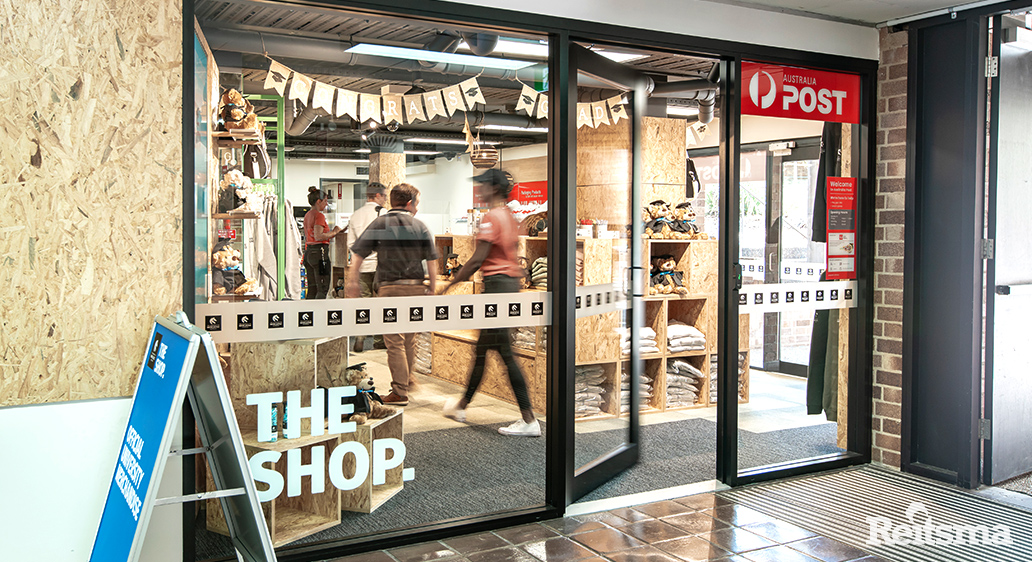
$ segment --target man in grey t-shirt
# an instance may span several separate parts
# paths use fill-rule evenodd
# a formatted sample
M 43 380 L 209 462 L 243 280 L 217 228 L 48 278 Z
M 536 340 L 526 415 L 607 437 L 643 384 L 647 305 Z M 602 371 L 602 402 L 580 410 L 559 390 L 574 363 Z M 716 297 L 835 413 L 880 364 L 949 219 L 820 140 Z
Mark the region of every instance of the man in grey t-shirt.
M 348 274 L 347 297 L 359 296 L 359 273 L 363 260 L 373 252 L 377 253 L 376 281 L 379 297 L 395 297 L 416 296 L 436 293 L 438 255 L 432 234 L 424 223 L 414 217 L 419 201 L 419 190 L 409 184 L 398 184 L 391 189 L 390 196 L 392 209 L 386 214 L 373 220 L 352 246 L 353 258 Z M 401 334 L 383 334 L 384 342 L 387 348 L 388 364 L 392 375 L 391 392 L 382 398 L 385 404 L 401 406 L 408 405 L 408 393 L 411 382 L 411 370 L 415 360 L 415 333 Z M 429 284 L 424 280 L 429 276 Z

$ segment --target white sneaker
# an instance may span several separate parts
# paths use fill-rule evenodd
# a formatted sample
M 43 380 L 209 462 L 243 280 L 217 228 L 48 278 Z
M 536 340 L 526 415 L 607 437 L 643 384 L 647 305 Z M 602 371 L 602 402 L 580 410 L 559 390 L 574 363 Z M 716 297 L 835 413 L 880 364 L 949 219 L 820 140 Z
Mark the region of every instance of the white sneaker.
M 499 428 L 498 430 L 500 434 L 515 436 L 538 437 L 541 435 L 541 430 L 539 422 L 536 419 L 530 423 L 526 423 L 522 419 L 514 422 L 508 426 Z
M 456 399 L 451 399 L 446 402 L 443 408 L 443 415 L 448 418 L 461 422 L 466 422 L 466 413 L 465 409 L 459 409 L 458 406 L 461 399 L 455 398 Z

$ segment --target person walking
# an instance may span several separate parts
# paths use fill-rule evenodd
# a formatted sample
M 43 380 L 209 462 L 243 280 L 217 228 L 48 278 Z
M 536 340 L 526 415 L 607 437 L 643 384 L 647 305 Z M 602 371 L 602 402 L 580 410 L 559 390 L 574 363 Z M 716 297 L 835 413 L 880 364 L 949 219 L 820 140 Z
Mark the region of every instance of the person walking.
M 465 281 L 479 269 L 482 273 L 485 293 L 510 293 L 519 291 L 521 278 L 526 274 L 517 261 L 518 225 L 506 203 L 513 186 L 509 174 L 497 169 L 489 169 L 474 178 L 480 196 L 491 209 L 482 217 L 473 256 L 466 262 L 448 286 Z M 487 352 L 491 350 L 498 352 L 505 366 L 522 418 L 498 430 L 503 435 L 537 437 L 541 435 L 540 425 L 533 412 L 525 378 L 513 356 L 508 328 L 482 329 L 476 346 L 476 354 L 465 393 L 462 397 L 445 403 L 444 416 L 460 421 L 465 421 L 467 408 L 483 379 Z
M 387 199 L 385 186 L 378 182 L 370 182 L 367 186 L 365 191 L 367 200 L 365 204 L 353 213 L 350 218 L 347 238 L 349 251 L 353 249 L 353 245 L 373 220 L 380 216 Z M 377 264 L 377 257 L 374 252 L 364 259 L 360 268 L 359 281 L 361 298 L 377 297 L 374 280 Z M 361 353 L 364 348 L 365 335 L 354 338 L 353 351 Z M 385 349 L 382 335 L 373 335 L 373 349 Z
M 373 220 L 352 246 L 353 260 L 348 272 L 346 296 L 353 298 L 360 295 L 359 279 L 362 262 L 374 252 L 378 253 L 375 276 L 379 297 L 400 297 L 436 294 L 438 254 L 433 236 L 425 224 L 414 217 L 419 203 L 419 190 L 410 184 L 402 183 L 393 187 L 390 192 L 391 211 Z M 387 359 L 392 379 L 390 393 L 382 399 L 386 405 L 404 406 L 408 404 L 410 387 L 413 383 L 411 372 L 416 356 L 415 333 L 400 334 L 382 334 L 387 350 Z M 429 276 L 429 283 L 425 283 L 425 276 Z
M 325 194 L 317 187 L 309 187 L 308 199 L 311 209 L 305 214 L 303 222 L 306 248 L 303 259 L 308 284 L 305 295 L 305 299 L 325 299 L 329 291 L 331 282 L 331 267 L 329 253 L 329 241 L 343 230 L 339 226 L 330 229 L 323 211 L 327 208 L 328 202 Z

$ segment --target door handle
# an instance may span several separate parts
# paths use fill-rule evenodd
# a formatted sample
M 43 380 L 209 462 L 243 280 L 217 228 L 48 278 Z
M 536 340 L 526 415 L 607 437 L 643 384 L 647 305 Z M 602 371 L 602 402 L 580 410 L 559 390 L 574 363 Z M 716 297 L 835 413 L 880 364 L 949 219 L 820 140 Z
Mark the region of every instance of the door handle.
M 1008 295 L 1011 293 L 1011 289 L 1009 285 L 997 285 L 995 288 L 995 293 L 998 295 Z
M 733 266 L 734 283 L 735 285 L 733 289 L 737 291 L 741 289 L 743 285 L 743 269 L 742 265 L 738 263 L 734 263 Z

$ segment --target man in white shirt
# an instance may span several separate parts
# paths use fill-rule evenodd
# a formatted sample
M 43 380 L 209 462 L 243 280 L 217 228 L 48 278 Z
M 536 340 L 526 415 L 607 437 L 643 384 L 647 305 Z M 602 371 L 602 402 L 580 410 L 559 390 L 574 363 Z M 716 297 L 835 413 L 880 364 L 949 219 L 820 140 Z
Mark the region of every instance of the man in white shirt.
M 378 182 L 370 182 L 366 188 L 367 202 L 353 213 L 350 218 L 347 236 L 348 249 L 350 251 L 355 242 L 362 234 L 373 220 L 379 216 L 387 199 L 385 186 Z M 377 296 L 374 288 L 375 274 L 377 266 L 377 255 L 373 253 L 361 262 L 359 282 L 363 299 Z M 386 349 L 381 335 L 373 335 L 373 349 Z M 353 348 L 355 352 L 363 352 L 365 337 L 356 337 Z

